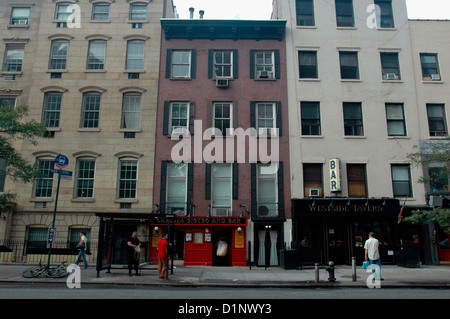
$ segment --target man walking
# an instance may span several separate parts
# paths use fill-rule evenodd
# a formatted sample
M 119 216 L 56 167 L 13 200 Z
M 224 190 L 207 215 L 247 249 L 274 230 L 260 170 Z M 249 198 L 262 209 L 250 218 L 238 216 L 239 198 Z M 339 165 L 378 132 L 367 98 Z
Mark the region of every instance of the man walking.
M 379 252 L 379 241 L 374 237 L 374 233 L 370 231 L 369 235 L 369 238 L 365 243 L 364 247 L 365 251 L 365 260 L 369 260 L 370 265 L 372 269 L 372 273 L 375 273 L 375 279 L 382 280 L 384 279 L 381 276 L 381 264 Z
M 167 233 L 163 233 L 163 234 L 162 238 L 158 241 L 157 247 L 158 251 L 158 275 L 160 279 L 166 278 L 167 260 L 167 248 L 168 244 L 167 237 Z

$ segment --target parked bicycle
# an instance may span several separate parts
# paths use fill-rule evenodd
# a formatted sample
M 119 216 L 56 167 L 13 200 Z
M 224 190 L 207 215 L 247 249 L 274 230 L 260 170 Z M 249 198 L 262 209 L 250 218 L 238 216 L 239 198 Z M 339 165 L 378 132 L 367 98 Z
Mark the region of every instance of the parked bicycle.
M 60 265 L 56 266 L 51 266 L 47 268 L 47 265 L 42 265 L 40 260 L 39 264 L 35 267 L 27 269 L 22 272 L 22 276 L 25 278 L 49 277 L 52 278 L 63 278 L 67 276 L 68 274 L 65 264 L 66 261 L 63 261 Z

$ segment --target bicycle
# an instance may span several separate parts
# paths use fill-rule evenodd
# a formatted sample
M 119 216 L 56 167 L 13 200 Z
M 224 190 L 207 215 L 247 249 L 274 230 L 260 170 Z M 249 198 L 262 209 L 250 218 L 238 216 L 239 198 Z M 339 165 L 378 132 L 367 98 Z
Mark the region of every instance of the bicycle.
M 22 277 L 27 278 L 47 277 L 52 278 L 62 278 L 67 277 L 68 273 L 64 264 L 67 261 L 63 261 L 60 265 L 56 266 L 51 266 L 47 269 L 47 265 L 42 265 L 41 261 L 40 261 L 38 266 L 24 270 L 22 273 Z

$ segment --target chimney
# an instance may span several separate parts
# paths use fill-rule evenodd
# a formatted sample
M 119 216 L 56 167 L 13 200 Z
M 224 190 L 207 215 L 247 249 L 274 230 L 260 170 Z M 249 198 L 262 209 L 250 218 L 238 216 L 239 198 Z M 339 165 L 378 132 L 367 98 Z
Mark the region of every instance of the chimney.
M 190 14 L 190 19 L 193 19 L 194 10 L 196 10 L 192 7 L 189 8 Z
M 204 14 L 204 10 L 200 10 L 199 12 L 200 16 L 200 19 L 203 19 Z

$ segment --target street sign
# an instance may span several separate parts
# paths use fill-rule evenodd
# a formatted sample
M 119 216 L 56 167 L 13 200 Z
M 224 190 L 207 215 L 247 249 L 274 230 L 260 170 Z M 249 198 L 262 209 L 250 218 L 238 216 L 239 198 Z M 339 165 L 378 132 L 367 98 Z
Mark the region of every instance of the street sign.
M 52 244 L 53 242 L 53 241 L 55 230 L 54 228 L 50 228 L 48 239 L 48 244 Z
M 55 159 L 56 165 L 61 169 L 65 168 L 68 165 L 69 161 L 67 157 L 63 155 L 58 155 Z
M 62 170 L 54 169 L 50 169 L 51 172 L 55 174 L 57 174 L 61 173 L 62 176 L 72 176 L 73 172 L 72 171 Z

